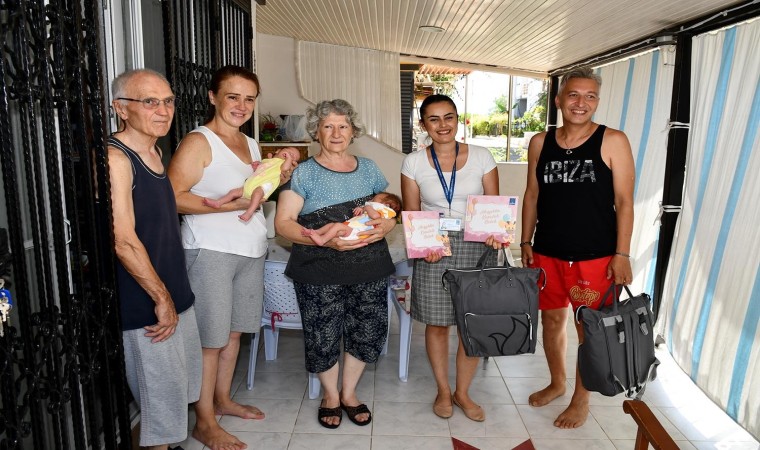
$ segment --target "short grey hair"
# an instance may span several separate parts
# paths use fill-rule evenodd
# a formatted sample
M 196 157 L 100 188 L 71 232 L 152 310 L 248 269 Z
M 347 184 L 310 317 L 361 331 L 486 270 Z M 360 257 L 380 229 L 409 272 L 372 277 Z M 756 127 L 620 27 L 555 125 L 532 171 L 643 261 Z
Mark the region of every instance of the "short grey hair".
M 162 74 L 152 69 L 143 68 L 141 69 L 135 69 L 127 71 L 119 75 L 112 81 L 111 88 L 112 95 L 114 100 L 118 98 L 127 96 L 126 89 L 132 78 L 138 75 L 147 74 L 153 75 L 161 79 L 169 85 L 167 78 Z
M 557 92 L 561 94 L 566 85 L 568 81 L 574 78 L 589 79 L 595 81 L 600 88 L 602 84 L 602 79 L 599 75 L 594 72 L 592 68 L 586 66 L 584 67 L 580 67 L 573 69 L 565 74 L 563 76 L 561 81 Z
M 313 140 L 318 140 L 318 130 L 320 122 L 332 113 L 338 115 L 346 117 L 353 130 L 353 138 L 361 137 L 364 133 L 364 127 L 358 122 L 358 114 L 354 107 L 347 101 L 339 99 L 321 101 L 313 107 L 308 108 L 306 112 L 306 130 Z

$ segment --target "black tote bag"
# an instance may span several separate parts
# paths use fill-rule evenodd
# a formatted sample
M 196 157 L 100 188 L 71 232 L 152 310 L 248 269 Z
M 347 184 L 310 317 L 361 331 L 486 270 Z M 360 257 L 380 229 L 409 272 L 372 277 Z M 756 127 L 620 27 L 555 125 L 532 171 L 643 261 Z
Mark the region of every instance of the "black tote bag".
M 484 266 L 490 250 L 486 249 L 475 267 L 450 269 L 444 272 L 442 279 L 443 287 L 450 292 L 455 312 L 455 319 L 461 335 L 465 351 L 468 356 L 486 357 L 511 355 L 535 352 L 537 328 L 539 280 L 544 269 L 532 268 L 521 268 L 510 266 Z

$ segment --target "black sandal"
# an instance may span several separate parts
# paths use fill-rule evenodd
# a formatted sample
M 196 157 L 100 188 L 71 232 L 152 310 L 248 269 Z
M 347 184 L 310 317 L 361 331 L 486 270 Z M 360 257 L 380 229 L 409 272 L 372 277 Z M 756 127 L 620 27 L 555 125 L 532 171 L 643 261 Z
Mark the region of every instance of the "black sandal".
M 364 426 L 370 423 L 372 419 L 372 415 L 366 404 L 360 404 L 356 406 L 347 406 L 341 402 L 341 408 L 346 412 L 349 419 L 355 424 L 359 426 Z M 366 421 L 357 421 L 356 416 L 360 414 L 367 414 L 369 415 Z
M 342 420 L 342 414 L 341 407 L 328 408 L 320 406 L 318 409 L 318 420 L 321 425 L 326 428 L 333 429 L 338 428 L 341 422 L 340 421 L 336 424 L 331 424 L 326 422 L 322 420 L 323 418 L 336 417 Z

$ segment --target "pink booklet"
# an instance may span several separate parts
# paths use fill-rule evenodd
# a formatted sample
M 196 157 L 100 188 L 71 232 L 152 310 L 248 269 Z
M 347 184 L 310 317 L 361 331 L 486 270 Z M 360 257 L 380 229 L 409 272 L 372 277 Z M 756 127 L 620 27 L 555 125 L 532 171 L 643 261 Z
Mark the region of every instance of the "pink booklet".
M 439 213 L 436 211 L 402 211 L 402 219 L 408 258 L 423 258 L 427 256 L 430 251 L 441 250 L 444 256 L 451 256 L 451 250 L 448 236 L 445 231 L 441 232 L 439 224 Z
M 515 233 L 517 218 L 518 197 L 509 196 L 469 195 L 464 223 L 464 241 L 471 241 L 484 242 L 489 236 L 494 235 L 503 242 L 515 243 Z

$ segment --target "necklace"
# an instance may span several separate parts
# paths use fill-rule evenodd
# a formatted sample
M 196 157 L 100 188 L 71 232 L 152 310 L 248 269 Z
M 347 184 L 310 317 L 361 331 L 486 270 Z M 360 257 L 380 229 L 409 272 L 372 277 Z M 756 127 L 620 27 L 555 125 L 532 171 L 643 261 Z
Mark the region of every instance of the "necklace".
M 564 137 L 563 139 L 565 144 L 564 146 L 566 155 L 570 155 L 573 154 L 573 150 L 578 147 L 571 148 L 569 144 L 568 143 L 567 136 L 567 132 L 564 133 Z M 590 130 L 585 134 L 579 138 L 575 139 L 575 141 L 582 141 L 592 134 L 593 126 L 592 124 L 592 130 Z

